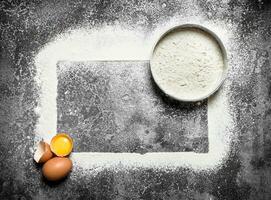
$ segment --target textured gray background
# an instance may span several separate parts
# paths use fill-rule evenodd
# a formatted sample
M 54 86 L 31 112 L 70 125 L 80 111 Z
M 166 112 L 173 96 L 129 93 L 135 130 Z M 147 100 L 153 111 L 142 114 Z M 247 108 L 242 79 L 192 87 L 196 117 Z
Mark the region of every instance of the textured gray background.
M 75 141 L 74 152 L 134 152 L 138 153 L 155 152 L 173 152 L 192 151 L 202 153 L 208 152 L 207 102 L 206 100 L 200 104 L 194 103 L 179 103 L 165 96 L 154 83 L 151 77 L 150 69 L 148 61 L 108 61 L 76 62 L 67 61 L 58 63 L 58 95 L 57 99 L 58 127 L 58 132 L 65 132 L 70 134 Z
M 96 1 L 1 1 L 0 6 L 0 94 L 0 199 L 177 199 L 265 199 L 271 199 L 271 88 L 270 56 L 271 52 L 271 5 L 269 1 L 244 0 L 238 1 L 192 1 Z M 218 171 L 208 171 L 196 172 L 182 167 L 174 171 L 156 171 L 148 169 L 140 169 L 117 171 L 105 170 L 94 176 L 75 172 L 63 182 L 52 184 L 43 180 L 40 173 L 40 167 L 33 162 L 31 149 L 34 144 L 34 129 L 38 117 L 34 112 L 39 96 L 39 91 L 33 79 L 36 72 L 33 62 L 33 58 L 40 48 L 56 35 L 63 32 L 69 28 L 102 26 L 104 24 L 113 24 L 117 21 L 123 25 L 147 31 L 176 14 L 186 13 L 186 5 L 200 7 L 200 12 L 210 20 L 221 19 L 234 22 L 238 27 L 236 34 L 240 42 L 239 58 L 246 60 L 246 66 L 233 65 L 230 73 L 235 75 L 229 79 L 231 87 L 229 97 L 232 104 L 231 108 L 236 125 L 234 131 L 237 138 L 231 145 L 230 154 Z M 234 74 L 238 68 L 242 68 L 242 73 Z

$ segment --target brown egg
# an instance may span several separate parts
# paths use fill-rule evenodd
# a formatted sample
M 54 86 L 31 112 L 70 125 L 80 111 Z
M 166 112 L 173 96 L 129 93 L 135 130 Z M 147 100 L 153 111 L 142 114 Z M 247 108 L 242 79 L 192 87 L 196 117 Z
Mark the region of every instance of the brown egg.
M 50 148 L 50 145 L 47 143 L 42 141 L 38 143 L 36 152 L 35 152 L 34 156 L 34 160 L 38 163 L 44 163 L 53 157 L 53 154 Z
M 43 165 L 42 172 L 45 178 L 50 181 L 57 181 L 62 179 L 68 175 L 72 168 L 72 162 L 69 158 L 61 157 L 54 157 L 48 161 Z

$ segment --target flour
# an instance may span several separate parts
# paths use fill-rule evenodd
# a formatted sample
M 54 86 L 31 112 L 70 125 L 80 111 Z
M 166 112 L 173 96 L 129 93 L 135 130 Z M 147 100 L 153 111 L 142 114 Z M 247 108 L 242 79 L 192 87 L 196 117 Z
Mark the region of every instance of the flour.
M 48 142 L 56 134 L 57 126 L 57 108 L 56 104 L 57 92 L 57 79 L 56 66 L 58 61 L 63 60 L 79 61 L 90 60 L 114 60 L 147 59 L 149 54 L 148 49 L 144 48 L 144 35 L 135 31 L 124 30 L 119 27 L 106 26 L 101 29 L 89 30 L 85 29 L 75 30 L 71 30 L 64 34 L 59 36 L 53 41 L 47 44 L 35 57 L 35 64 L 37 68 L 37 73 L 36 82 L 41 88 L 40 100 L 39 105 L 36 109 L 36 113 L 40 116 L 36 129 L 37 135 L 37 140 L 43 139 Z
M 151 60 L 152 73 L 156 82 L 162 90 L 169 95 L 178 99 L 187 100 L 187 101 L 192 100 L 200 99 L 207 96 L 209 94 L 215 89 L 222 79 L 223 68 L 224 66 L 223 55 L 219 45 L 211 35 L 199 29 L 185 27 L 187 28 L 180 28 L 169 33 L 159 41 L 155 49 L 154 54 Z
M 44 139 L 48 141 L 56 134 L 57 122 L 57 106 L 56 102 L 57 94 L 57 84 L 56 65 L 58 61 L 63 60 L 79 61 L 96 60 L 149 60 L 152 50 L 152 48 L 160 35 L 174 25 L 189 23 L 197 23 L 202 25 L 215 32 L 220 38 L 230 53 L 234 54 L 235 48 L 230 45 L 234 42 L 228 43 L 228 40 L 231 36 L 231 29 L 222 22 L 210 23 L 206 19 L 199 16 L 193 18 L 189 15 L 189 19 L 182 17 L 175 17 L 165 23 L 158 26 L 158 28 L 147 34 L 133 30 L 127 30 L 124 28 L 116 26 L 107 26 L 97 29 L 86 29 L 72 30 L 60 35 L 49 43 L 36 55 L 35 62 L 37 68 L 37 72 L 36 80 L 41 89 L 40 96 L 40 102 L 36 110 L 40 117 L 36 129 L 36 140 Z M 220 166 L 223 160 L 229 151 L 229 146 L 232 123 L 227 99 L 228 85 L 226 81 L 224 85 L 219 91 L 208 103 L 208 130 L 209 152 L 204 154 L 191 152 L 161 153 L 147 153 L 143 155 L 132 153 L 116 153 L 76 152 L 72 153 L 71 157 L 74 163 L 74 172 L 78 169 L 82 169 L 88 173 L 96 172 L 108 168 L 129 168 L 140 167 L 166 169 L 186 166 L 195 170 L 204 170 L 215 169 Z

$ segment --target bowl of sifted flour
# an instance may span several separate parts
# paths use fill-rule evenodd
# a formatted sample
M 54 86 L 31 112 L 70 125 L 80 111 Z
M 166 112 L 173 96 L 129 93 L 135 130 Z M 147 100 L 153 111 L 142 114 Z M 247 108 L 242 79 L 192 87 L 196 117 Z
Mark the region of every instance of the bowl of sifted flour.
M 227 56 L 225 48 L 222 42 L 216 34 L 210 30 L 202 26 L 194 24 L 186 24 L 174 27 L 165 32 L 158 40 L 153 49 L 150 61 L 150 66 L 152 75 L 155 82 L 164 93 L 173 98 L 180 101 L 193 102 L 202 100 L 207 98 L 216 92 L 220 87 L 225 79 L 227 70 Z

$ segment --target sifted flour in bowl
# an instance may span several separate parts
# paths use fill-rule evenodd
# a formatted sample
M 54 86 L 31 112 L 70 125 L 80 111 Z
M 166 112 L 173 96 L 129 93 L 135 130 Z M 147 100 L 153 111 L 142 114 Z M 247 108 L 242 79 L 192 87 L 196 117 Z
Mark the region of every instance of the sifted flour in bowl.
M 217 89 L 222 80 L 224 65 L 224 58 L 223 53 L 216 39 L 210 34 L 198 28 L 190 27 L 181 27 L 174 29 L 162 37 L 155 48 L 151 60 L 151 69 L 154 80 L 163 91 L 170 96 L 179 100 L 192 101 L 200 100 L 207 97 Z

